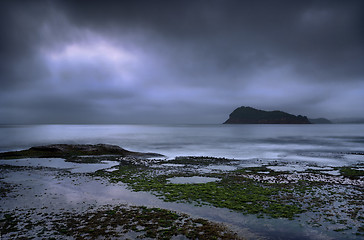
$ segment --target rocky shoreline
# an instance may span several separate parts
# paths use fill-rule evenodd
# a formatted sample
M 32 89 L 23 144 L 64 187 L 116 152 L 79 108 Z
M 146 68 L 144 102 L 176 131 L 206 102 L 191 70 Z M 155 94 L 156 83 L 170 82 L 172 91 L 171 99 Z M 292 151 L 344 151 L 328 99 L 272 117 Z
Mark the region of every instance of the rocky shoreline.
M 297 167 L 298 162 L 293 167 L 286 163 L 256 163 L 260 161 L 244 162 L 234 159 L 207 157 L 178 157 L 168 160 L 157 154 L 131 152 L 116 146 L 98 144 L 100 145 L 51 145 L 31 148 L 26 150 L 2 154 L 0 168 L 2 179 L 0 179 L 1 199 L 0 226 L 2 239 L 33 237 L 73 239 L 75 236 L 93 239 L 107 235 L 111 238 L 145 238 L 170 239 L 183 236 L 188 239 L 212 239 L 216 236 L 221 239 L 270 239 L 289 234 L 294 237 L 301 236 L 310 239 L 360 239 L 364 234 L 364 211 L 362 207 L 364 192 L 364 172 L 362 164 L 339 167 L 321 167 L 312 165 Z M 15 162 L 21 163 L 23 158 L 42 158 L 46 162 L 61 156 L 77 165 L 88 166 L 105 164 L 104 160 L 113 161 L 117 164 L 113 167 L 86 173 L 72 173 L 68 168 L 10 165 Z M 141 221 L 146 213 L 156 213 L 152 221 Z M 196 217 L 191 217 L 184 214 L 200 212 Z M 231 211 L 236 219 L 229 217 L 225 209 Z M 262 228 L 262 223 L 271 225 L 270 229 Z M 74 219 L 79 219 L 79 224 L 73 228 Z M 49 222 L 48 226 L 43 226 L 43 222 Z M 282 220 L 286 228 L 282 229 Z M 294 230 L 288 230 L 291 224 Z M 317 234 L 323 238 L 314 238 Z

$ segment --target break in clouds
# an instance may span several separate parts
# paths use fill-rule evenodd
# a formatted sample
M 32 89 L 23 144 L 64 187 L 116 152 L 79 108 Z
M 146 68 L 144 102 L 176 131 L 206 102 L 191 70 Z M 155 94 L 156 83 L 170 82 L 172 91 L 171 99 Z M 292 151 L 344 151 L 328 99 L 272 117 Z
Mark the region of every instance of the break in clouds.
M 8 1 L 0 2 L 1 27 L 0 40 L 0 123 L 222 123 L 232 110 L 242 105 L 269 110 L 279 110 L 315 117 L 337 118 L 344 117 L 363 117 L 364 85 L 364 2 L 359 0 L 337 1 L 129 1 Z

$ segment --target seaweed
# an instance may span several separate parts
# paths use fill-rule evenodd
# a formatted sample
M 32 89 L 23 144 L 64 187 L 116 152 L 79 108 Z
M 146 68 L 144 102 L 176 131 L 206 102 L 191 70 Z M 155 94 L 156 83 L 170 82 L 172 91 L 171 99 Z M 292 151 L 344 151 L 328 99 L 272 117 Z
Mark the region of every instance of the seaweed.
M 277 185 L 258 183 L 253 180 L 233 175 L 214 174 L 219 176 L 223 179 L 218 182 L 212 182 L 200 184 L 174 184 L 167 181 L 168 178 L 179 176 L 190 176 L 190 174 L 157 174 L 146 167 L 130 165 L 119 166 L 119 169 L 109 173 L 100 170 L 97 174 L 101 176 L 107 176 L 111 182 L 122 182 L 127 183 L 130 188 L 135 191 L 148 191 L 168 202 L 183 202 L 192 203 L 196 205 L 211 205 L 215 207 L 224 208 L 242 212 L 246 214 L 265 214 L 274 218 L 285 218 L 292 219 L 298 214 L 304 212 L 291 198 L 284 198 L 290 191 Z
M 44 228 L 44 221 L 30 220 L 22 219 L 12 214 L 5 214 L 5 218 L 0 221 L 3 225 L 0 232 L 1 236 L 20 233 L 17 227 L 18 222 L 25 227 L 23 233 L 27 232 L 24 239 L 35 238 L 33 237 L 45 239 L 50 236 L 54 239 L 62 239 L 66 238 L 79 239 L 97 239 L 101 238 L 114 239 L 118 239 L 127 236 L 131 236 L 138 239 L 150 238 L 157 239 L 171 239 L 175 236 L 183 236 L 189 239 L 237 239 L 243 239 L 235 233 L 231 231 L 224 225 L 212 222 L 205 219 L 197 218 L 192 218 L 185 214 L 158 208 L 149 208 L 142 206 L 132 206 L 118 205 L 116 206 L 106 206 L 95 209 L 91 209 L 83 213 L 64 212 L 59 214 L 56 219 L 50 220 L 48 226 Z M 32 233 L 28 233 L 32 230 Z
M 350 167 L 343 167 L 339 168 L 341 175 L 348 178 L 353 179 L 359 179 L 359 178 L 364 176 L 364 170 L 354 169 L 356 168 Z

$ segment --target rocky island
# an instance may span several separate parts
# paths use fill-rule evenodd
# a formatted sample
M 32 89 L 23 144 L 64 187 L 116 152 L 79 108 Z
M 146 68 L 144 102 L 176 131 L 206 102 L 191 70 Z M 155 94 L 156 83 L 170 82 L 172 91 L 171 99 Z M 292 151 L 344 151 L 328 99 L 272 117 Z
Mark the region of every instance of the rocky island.
M 224 122 L 224 124 L 309 124 L 311 123 L 306 116 L 302 116 L 300 115 L 296 116 L 285 112 L 279 111 L 266 111 L 255 109 L 256 108 L 242 106 L 236 109 L 229 115 L 229 119 Z

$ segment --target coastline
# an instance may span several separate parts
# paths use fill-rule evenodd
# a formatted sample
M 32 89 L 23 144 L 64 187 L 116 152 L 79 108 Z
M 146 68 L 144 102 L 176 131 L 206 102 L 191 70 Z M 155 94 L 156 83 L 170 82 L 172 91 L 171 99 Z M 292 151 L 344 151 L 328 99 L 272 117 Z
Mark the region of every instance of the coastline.
M 96 211 L 125 204 L 129 207 L 134 205 L 142 207 L 172 210 L 177 214 L 188 214 L 193 218 L 203 218 L 210 221 L 224 224 L 237 233 L 239 237 L 249 239 L 263 238 L 274 239 L 287 234 L 293 237 L 304 236 L 309 239 L 315 239 L 315 235 L 323 236 L 319 239 L 344 237 L 350 239 L 359 239 L 362 235 L 363 211 L 358 208 L 363 196 L 363 166 L 359 165 L 333 168 L 321 167 L 314 164 L 300 169 L 299 164 L 269 163 L 262 163 L 257 160 L 242 162 L 234 159 L 207 157 L 179 157 L 171 160 L 146 158 L 122 157 L 116 166 L 94 172 L 77 173 L 63 167 L 35 166 L 12 166 L 3 163 L 22 160 L 2 160 L 1 165 L 2 202 L 1 221 L 3 229 L 5 225 L 11 228 L 16 220 L 17 232 L 1 233 L 5 239 L 13 234 L 29 234 L 49 236 L 55 233 L 67 237 L 67 232 L 49 229 L 40 229 L 36 222 L 41 222 L 50 217 L 60 216 L 76 209 L 82 212 L 87 210 Z M 178 177 L 191 180 L 193 176 L 215 180 L 202 183 L 189 182 L 185 183 L 171 183 L 171 179 Z M 236 195 L 242 196 L 248 195 L 249 199 L 235 199 Z M 88 165 L 82 157 L 78 164 Z M 268 225 L 272 227 L 268 230 L 263 226 Z M 342 179 L 335 183 L 334 179 Z M 76 211 L 72 214 L 79 216 Z M 47 157 L 41 160 L 47 161 Z M 246 191 L 248 185 L 250 190 Z

